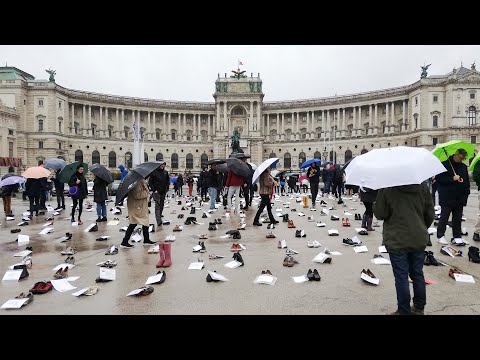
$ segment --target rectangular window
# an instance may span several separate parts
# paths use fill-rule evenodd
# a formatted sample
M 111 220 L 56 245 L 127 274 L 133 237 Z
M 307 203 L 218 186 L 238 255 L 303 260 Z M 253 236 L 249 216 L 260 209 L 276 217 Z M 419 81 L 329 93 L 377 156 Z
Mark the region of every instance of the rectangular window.
M 470 95 L 470 99 L 475 99 L 475 93 L 471 93 Z
M 418 97 L 415 97 L 415 106 L 418 106 Z
M 437 145 L 438 141 L 438 138 L 437 137 L 433 137 L 432 139 L 433 145 Z
M 14 135 L 14 130 L 10 129 L 8 131 L 8 135 Z
M 60 120 L 58 123 L 59 132 L 61 133 L 62 131 L 62 123 Z
M 434 95 L 433 98 L 433 102 L 436 103 L 438 102 L 438 95 Z
M 26 100 L 24 100 L 24 105 L 26 105 Z
M 44 145 L 44 142 L 43 141 L 39 141 L 39 145 L 38 143 L 39 147 L 39 149 L 43 149 Z
M 61 149 L 62 149 L 62 144 L 60 141 L 58 144 L 58 148 Z
M 472 144 L 476 144 L 477 142 L 477 136 L 471 136 L 471 142 Z
M 44 103 L 43 105 L 43 99 L 41 100 L 39 100 L 38 105 L 39 107 L 43 107 Z
M 433 127 L 438 127 L 438 117 L 439 116 L 435 115 L 433 117 Z
M 62 103 L 63 102 L 59 101 L 59 109 L 63 108 L 62 107 Z
M 9 157 L 13 157 L 14 156 L 13 153 L 13 148 L 14 144 L 13 142 L 9 142 Z

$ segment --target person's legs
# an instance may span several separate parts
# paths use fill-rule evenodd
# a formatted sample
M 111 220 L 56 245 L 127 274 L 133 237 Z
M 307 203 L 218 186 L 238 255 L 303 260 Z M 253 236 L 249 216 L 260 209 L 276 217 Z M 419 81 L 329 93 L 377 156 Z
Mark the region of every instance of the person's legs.
M 62 209 L 65 209 L 65 197 L 63 192 L 63 188 L 62 191 L 60 193 L 61 203 Z
M 446 206 L 442 206 L 441 209 L 441 214 L 440 219 L 437 226 L 437 238 L 439 239 L 443 237 L 444 237 L 448 220 L 452 211 L 452 208 Z
M 102 218 L 106 220 L 107 216 L 107 212 L 106 205 L 105 201 L 103 201 L 102 200 L 101 205 Z
M 315 203 L 318 193 L 318 188 L 319 184 L 317 183 L 311 183 L 312 202 L 312 208 L 315 208 Z
M 417 309 L 422 309 L 426 306 L 426 288 L 423 270 L 425 256 L 424 251 L 419 251 L 417 252 L 411 252 L 407 254 L 408 258 L 409 268 L 409 274 L 413 282 L 413 290 L 414 294 L 413 299 L 413 303 Z
M 74 221 L 74 217 L 76 208 L 78 204 L 78 198 L 72 198 L 73 202 L 73 205 L 71 214 L 71 218 L 72 222 Z
M 189 196 L 192 196 L 193 188 L 193 184 L 189 184 Z
M 129 224 L 129 225 L 125 233 L 125 235 L 122 241 L 122 244 L 128 243 L 129 240 L 136 226 L 136 224 Z M 147 231 L 148 233 L 148 229 L 147 227 Z
M 45 204 L 46 200 L 45 191 L 42 190 L 40 194 L 40 209 L 45 209 Z
M 390 253 L 390 259 L 395 280 L 395 284 L 397 296 L 397 301 L 398 311 L 400 315 L 408 315 L 411 313 L 410 306 L 410 302 L 411 298 L 410 293 L 408 278 L 409 274 L 409 263 L 407 254 Z
M 236 186 L 238 187 L 235 187 L 235 206 L 234 210 L 237 212 L 239 211 L 240 207 L 240 186 Z
M 154 202 L 155 217 L 157 224 L 157 226 L 160 226 L 162 224 L 162 220 L 161 217 L 163 208 L 160 203 L 160 195 L 159 193 L 155 193 L 153 194 Z
M 261 194 L 261 202 L 254 219 L 254 224 L 259 222 L 259 219 L 261 214 L 266 206 L 270 203 L 269 196 L 270 195 L 265 194 Z
M 232 204 L 232 197 L 235 192 L 235 188 L 234 186 L 230 186 L 228 189 L 227 196 L 227 210 L 231 210 Z
M 456 238 L 461 238 L 462 236 L 461 225 L 463 210 L 463 206 L 459 206 L 459 207 L 452 208 L 452 225 L 453 237 Z
M 100 220 L 102 216 L 102 206 L 100 202 L 96 202 L 96 207 L 97 217 L 98 219 L 96 220 Z
M 217 196 L 217 188 L 213 187 L 211 187 L 209 188 L 210 202 L 210 208 L 211 210 L 215 209 L 215 203 Z
M 271 223 L 275 223 L 276 221 L 272 213 L 272 209 L 271 202 L 269 196 L 270 195 L 265 195 L 266 199 L 267 198 L 266 202 L 266 206 L 268 215 L 269 218 Z M 263 198 L 262 199 L 263 201 Z
M 83 200 L 85 199 L 79 199 L 79 212 L 78 219 L 79 223 L 81 221 L 81 217 L 83 209 Z
M 11 205 L 11 195 L 9 196 L 5 196 L 3 200 L 4 202 L 4 207 L 5 213 L 6 215 L 10 215 L 12 214 Z
M 148 232 L 149 227 L 144 225 L 143 224 L 142 228 L 144 243 L 148 243 L 150 242 L 149 235 L 149 230 Z
M 250 190 L 248 186 L 247 187 L 243 187 L 243 190 L 245 202 L 245 210 L 248 210 L 248 205 L 250 201 Z

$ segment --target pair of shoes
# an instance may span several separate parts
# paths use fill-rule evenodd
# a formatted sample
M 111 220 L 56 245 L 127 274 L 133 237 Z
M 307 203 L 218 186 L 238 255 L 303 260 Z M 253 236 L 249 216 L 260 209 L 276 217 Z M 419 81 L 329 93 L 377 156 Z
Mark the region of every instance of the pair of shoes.
M 194 250 L 194 252 L 196 252 L 205 253 L 206 251 L 205 243 L 204 242 L 200 242 L 199 240 L 198 245 L 199 247 L 200 245 L 200 249 L 198 250 Z
M 207 234 L 203 234 L 199 236 L 200 241 L 201 240 L 205 240 L 209 238 L 208 237 Z
M 183 229 L 183 227 L 179 225 L 175 225 L 175 228 L 174 226 L 173 231 L 182 231 Z
M 436 259 L 435 258 L 432 251 L 425 251 L 424 254 L 425 254 L 424 265 L 429 266 L 429 265 L 438 266 L 440 265 Z
M 296 228 L 296 227 L 293 222 L 293 220 L 288 220 L 288 228 Z
M 342 244 L 346 246 L 357 246 L 361 244 L 363 242 L 358 243 L 353 241 L 353 240 L 349 238 L 345 238 L 344 240 L 343 238 Z
M 70 264 L 74 265 L 75 261 L 75 258 L 72 256 L 68 256 L 66 259 L 65 261 L 64 259 L 64 263 L 69 264 Z
M 243 250 L 241 246 L 239 244 L 235 243 L 233 245 L 232 243 L 231 250 L 232 252 L 237 251 L 241 251 Z
M 116 246 L 112 246 L 106 251 L 105 255 L 113 255 L 118 254 L 118 247 Z M 134 245 L 130 245 L 127 241 L 127 245 L 129 246 L 125 246 L 125 244 L 122 240 L 121 247 L 128 248 L 132 248 L 133 246 Z
M 316 268 L 315 270 L 314 268 L 313 272 L 310 268 L 307 273 L 307 277 L 309 281 L 320 281 L 321 279 L 321 278 Z
M 321 244 L 316 240 L 307 240 L 307 247 L 312 248 L 316 248 L 321 247 Z
M 207 282 L 218 282 L 221 281 L 217 279 L 217 280 L 212 279 L 211 275 L 208 272 L 206 279 Z M 216 270 L 212 271 L 216 273 Z
M 32 302 L 34 297 L 32 292 L 30 292 L 25 295 L 26 294 L 22 293 L 15 297 L 15 299 L 27 299 L 27 301 L 25 301 L 23 305 L 26 305 Z
M 140 292 L 135 295 L 137 296 L 145 296 L 150 294 L 154 292 L 154 288 L 151 286 L 144 286 L 146 287 L 142 287 Z
M 458 274 L 464 274 L 464 272 L 456 268 L 450 268 L 448 275 L 453 279 L 455 279 L 454 275 L 455 273 Z
M 355 214 L 355 220 L 362 220 L 362 218 L 360 214 L 356 213 Z
M 266 238 L 276 238 L 276 237 L 273 233 L 272 231 L 269 231 L 266 236 Z
M 332 222 L 333 221 L 338 221 L 340 219 L 339 216 L 333 215 L 331 217 Z
M 366 275 L 372 279 L 376 279 L 376 276 L 373 274 L 374 273 L 369 270 L 371 269 L 364 270 L 366 269 L 362 269 L 362 270 L 361 274 L 362 273 Z M 365 281 L 367 280 L 361 279 Z
M 287 248 L 286 253 L 286 255 L 294 255 L 298 254 L 298 252 L 290 248 Z
M 208 230 L 218 230 L 218 227 L 216 223 L 214 222 L 210 222 L 209 225 Z
M 32 294 L 44 294 L 51 290 L 52 290 L 53 286 L 51 282 L 50 281 L 46 282 L 45 281 L 36 282 L 30 291 Z
M 470 246 L 469 249 L 468 253 L 468 257 L 469 261 L 471 261 L 475 263 L 480 263 L 480 251 L 478 247 Z
M 296 230 L 295 237 L 306 237 L 306 235 L 304 231 L 305 230 Z
M 68 247 L 66 247 L 68 248 L 60 253 L 63 255 L 73 255 L 77 252 L 75 247 L 70 246 Z
M 239 262 L 242 264 L 239 266 L 244 266 L 244 262 L 243 258 L 239 252 L 235 252 L 232 257 L 234 260 Z
M 171 254 L 171 244 L 169 243 L 160 243 L 159 246 L 159 256 L 160 258 L 156 265 L 157 268 L 164 267 L 169 267 L 172 265 Z
M 263 224 L 257 221 L 252 224 L 255 226 L 262 226 Z
M 422 307 L 418 307 L 418 306 L 414 304 L 411 308 L 410 310 L 412 315 L 424 315 L 424 308 Z
M 453 245 L 460 246 L 464 246 L 469 244 L 469 242 L 460 238 L 451 238 L 451 244 Z
M 108 260 L 103 262 L 99 264 L 96 264 L 100 266 L 100 267 L 111 268 L 115 267 L 117 265 L 117 261 L 115 260 Z
M 299 263 L 291 256 L 286 256 L 283 261 L 283 266 L 292 267 L 295 265 L 293 264 Z
M 57 279 L 64 279 L 68 278 L 68 267 L 64 267 L 66 268 L 59 268 L 55 274 L 54 273 L 54 278 Z
M 180 219 L 184 217 L 184 214 L 180 214 L 176 217 Z
M 262 270 L 261 274 L 264 275 L 268 275 L 273 276 L 271 272 L 269 271 L 271 270 L 266 269 L 268 270 Z
M 348 227 L 351 226 L 351 225 L 348 218 L 343 218 L 342 220 L 342 224 L 344 227 Z
M 145 241 L 145 239 L 143 243 L 144 246 L 151 245 L 155 245 L 156 243 L 156 242 L 149 240 Z
M 214 222 L 217 226 L 218 225 L 222 224 L 222 222 L 220 218 L 216 219 L 215 218 Z
M 283 216 L 282 214 L 283 222 L 288 222 L 289 219 L 289 215 L 287 214 L 283 214 Z
M 472 237 L 473 241 L 480 241 L 480 234 L 475 232 L 474 231 L 473 238 Z
M 216 255 L 214 254 L 210 254 L 209 257 L 210 260 L 218 259 L 223 258 L 225 257 L 223 256 Z

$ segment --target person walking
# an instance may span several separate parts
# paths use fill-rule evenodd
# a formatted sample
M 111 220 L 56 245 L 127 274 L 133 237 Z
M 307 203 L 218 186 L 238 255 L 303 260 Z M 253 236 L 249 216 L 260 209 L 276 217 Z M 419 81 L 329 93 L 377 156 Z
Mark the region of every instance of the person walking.
M 280 188 L 280 192 L 282 196 L 286 194 L 285 187 L 286 183 L 285 176 L 284 174 L 281 174 L 279 178 Z
M 335 164 L 334 171 L 333 184 L 333 188 L 332 192 L 336 195 L 334 196 L 339 199 L 337 204 L 343 204 L 343 201 L 341 197 L 344 179 L 344 170 L 340 168 L 340 164 Z
M 156 244 L 149 239 L 149 224 L 148 201 L 149 191 L 146 179 L 140 179 L 137 183 L 129 192 L 127 198 L 127 204 L 129 225 L 120 246 L 124 248 L 130 248 L 135 247 L 128 242 L 133 232 L 137 225 L 141 225 L 143 233 L 144 245 Z
M 312 199 L 312 204 L 311 209 L 315 209 L 316 200 L 318 193 L 319 188 L 320 176 L 321 175 L 320 170 L 316 163 L 312 163 L 310 168 L 307 170 L 308 178 L 310 182 L 311 193 Z
M 40 179 L 27 178 L 25 185 L 26 192 L 28 196 L 30 204 L 29 210 L 31 215 L 29 215 L 30 219 L 33 217 L 33 212 L 35 211 L 37 217 L 40 209 L 40 200 L 42 189 L 42 184 Z
M 163 224 L 162 217 L 164 205 L 165 198 L 169 188 L 170 177 L 168 171 L 165 170 L 166 162 L 162 161 L 160 166 L 154 171 L 151 174 L 148 181 L 148 185 L 150 189 L 153 193 L 152 197 L 153 197 L 155 204 L 155 215 L 157 226 L 161 226 Z
M 373 206 L 374 213 L 377 218 L 384 221 L 383 228 L 383 242 L 389 254 L 395 281 L 397 297 L 397 310 L 392 314 L 399 315 L 407 315 L 412 314 L 423 315 L 426 302 L 426 288 L 423 270 L 425 256 L 424 252 L 429 240 L 428 229 L 434 219 L 434 212 L 432 198 L 427 185 L 424 183 L 392 187 L 378 190 L 376 201 Z M 410 305 L 411 298 L 409 284 L 409 275 L 413 282 L 413 308 Z
M 245 206 L 243 210 L 246 211 L 249 209 L 249 205 L 251 202 L 251 194 L 250 189 L 252 186 L 252 180 L 254 172 L 253 168 L 252 167 L 248 162 L 248 157 L 246 156 L 242 156 L 244 157 L 240 157 L 240 160 L 246 164 L 248 166 L 249 170 L 249 174 L 244 178 L 244 182 L 242 186 L 243 193 L 245 201 Z
M 71 188 L 77 185 L 78 189 L 78 193 L 76 195 L 72 196 L 73 202 L 71 217 L 71 222 L 75 222 L 74 216 L 77 206 L 79 210 L 78 220 L 78 224 L 82 225 L 81 217 L 83 209 L 83 200 L 87 197 L 88 193 L 87 185 L 86 180 L 84 174 L 84 169 L 82 165 L 78 165 L 75 173 L 71 177 L 68 184 Z
M 374 231 L 372 225 L 374 212 L 373 214 L 373 204 L 375 203 L 378 191 L 377 190 L 373 190 L 369 188 L 360 188 L 360 199 L 363 203 L 365 207 L 365 211 L 362 218 L 362 222 L 361 227 L 369 231 Z
M 240 202 L 240 188 L 244 183 L 244 178 L 235 174 L 229 168 L 225 186 L 228 190 L 227 195 L 227 212 L 230 212 L 232 205 L 232 198 L 235 193 L 235 206 L 234 213 L 239 212 Z
M 295 188 L 296 180 L 294 176 L 292 175 L 290 175 L 287 181 L 289 188 L 289 193 L 293 193 L 295 192 Z
M 273 187 L 277 184 L 271 175 L 269 166 L 260 176 L 259 183 L 259 193 L 261 198 L 261 202 L 254 219 L 253 225 L 258 226 L 263 226 L 259 221 L 260 216 L 266 206 L 270 223 L 275 224 L 280 223 L 275 220 L 272 211 L 271 203 L 270 198 L 272 193 Z
M 217 199 L 218 193 L 219 188 L 221 187 L 222 179 L 222 175 L 218 172 L 216 164 L 210 164 L 211 167 L 206 176 L 207 185 L 209 189 L 210 205 L 210 210 L 214 210 L 215 208 L 215 203 Z
M 19 185 L 17 184 L 13 184 L 11 185 L 7 185 L 2 187 L 0 191 L 0 197 L 3 197 L 2 198 L 4 209 L 5 216 L 13 216 L 13 214 L 11 206 L 11 199 L 13 194 L 18 191 Z M 15 176 L 14 171 L 14 169 L 11 165 L 8 169 L 8 173 L 4 175 L 1 179 L 2 180 L 3 180 L 11 176 Z
M 455 154 L 451 155 L 448 160 L 442 163 L 447 171 L 436 175 L 436 182 L 438 183 L 439 201 L 441 208 L 441 214 L 437 229 L 437 239 L 438 243 L 444 245 L 448 244 L 444 237 L 446 230 L 447 223 L 452 213 L 452 230 L 454 239 L 462 239 L 461 220 L 462 222 L 463 207 L 467 205 L 467 200 L 470 193 L 470 185 L 467 167 L 463 162 L 467 156 L 467 152 L 463 149 L 458 149 Z M 461 240 L 467 244 L 469 243 L 465 240 Z
M 184 179 L 182 174 L 179 174 L 177 177 L 177 184 L 176 182 L 177 187 L 177 191 L 179 196 L 182 196 L 183 194 L 183 188 L 182 190 L 184 183 Z
M 202 201 L 207 201 L 208 184 L 207 175 L 208 177 L 208 172 L 206 169 L 206 167 L 202 167 L 202 170 L 199 177 L 198 184 L 198 185 L 200 189 L 200 194 Z
M 58 174 L 59 174 L 61 170 L 59 168 L 55 173 L 54 184 L 56 192 L 57 204 L 57 208 L 54 210 L 58 211 L 62 209 L 65 210 L 65 206 L 64 187 L 64 183 L 59 180 L 58 178 Z
M 331 189 L 333 193 L 333 191 L 332 186 L 333 188 L 335 173 L 334 167 L 333 165 L 329 165 L 329 167 L 326 171 L 326 178 L 325 187 L 325 191 L 329 196 Z
M 190 173 L 189 172 L 187 179 L 188 189 L 189 187 L 189 191 L 188 193 L 190 198 L 192 196 L 194 183 L 195 182 L 192 174 Z
M 40 203 L 40 210 L 43 211 L 47 210 L 46 206 L 46 202 L 48 198 L 48 187 L 47 178 L 45 177 L 39 179 L 41 184 Z M 43 159 L 38 161 L 38 166 L 40 167 L 44 167 Z
M 107 220 L 106 200 L 108 199 L 107 190 L 107 182 L 99 177 L 95 176 L 94 181 L 93 179 L 94 184 L 93 188 L 94 196 L 94 201 L 96 204 L 97 218 L 96 222 L 106 222 Z

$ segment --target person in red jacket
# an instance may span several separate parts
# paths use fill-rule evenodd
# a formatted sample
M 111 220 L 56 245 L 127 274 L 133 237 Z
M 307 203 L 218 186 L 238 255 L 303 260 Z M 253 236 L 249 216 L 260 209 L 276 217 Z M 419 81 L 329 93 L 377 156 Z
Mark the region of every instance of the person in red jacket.
M 228 188 L 227 197 L 227 212 L 229 212 L 232 207 L 232 197 L 235 193 L 235 206 L 234 213 L 238 212 L 240 207 L 240 199 L 239 197 L 240 193 L 240 189 L 244 182 L 244 178 L 237 175 L 230 170 L 229 169 L 225 186 Z

